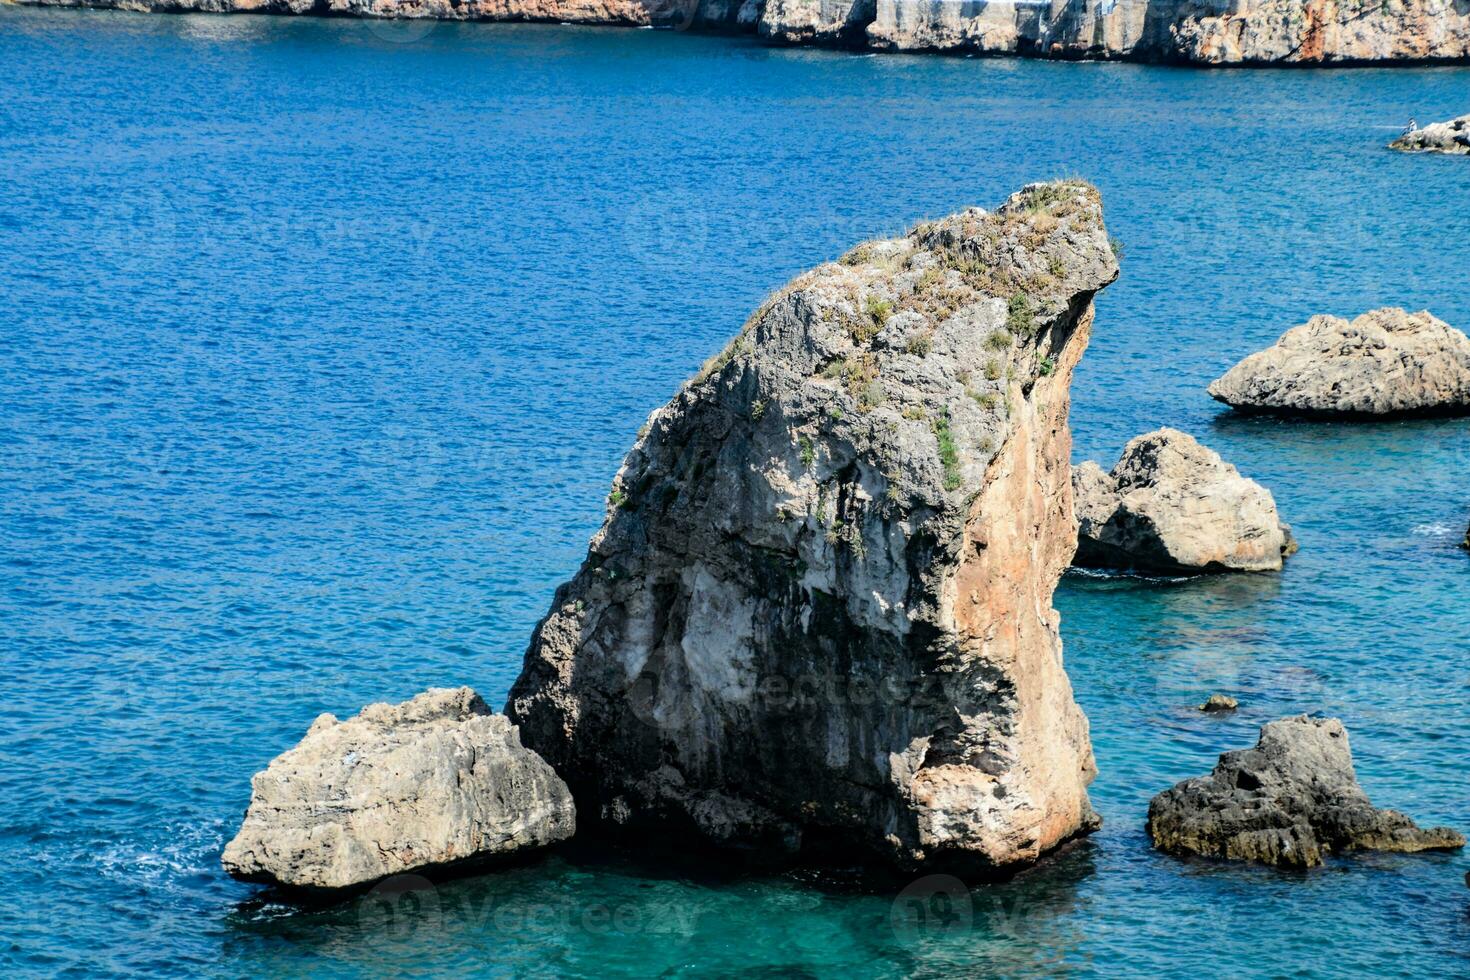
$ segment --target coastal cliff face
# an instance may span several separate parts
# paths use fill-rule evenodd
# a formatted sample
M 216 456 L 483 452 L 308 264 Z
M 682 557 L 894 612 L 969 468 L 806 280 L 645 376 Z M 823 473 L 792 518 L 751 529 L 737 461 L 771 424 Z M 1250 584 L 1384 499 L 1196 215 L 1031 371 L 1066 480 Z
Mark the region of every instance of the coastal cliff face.
M 1064 58 L 1129 58 L 1211 64 L 1292 63 L 1310 64 L 1461 59 L 1470 54 L 1470 4 L 1430 0 L 1177 0 L 1165 4 L 1143 0 L 1071 0 L 1049 3 L 914 3 L 907 0 L 878 0 L 877 17 L 867 31 L 871 45 L 896 50 L 931 50 L 999 54 L 1015 53 Z
M 534 636 L 506 709 L 533 747 L 568 781 L 587 820 L 769 852 L 861 847 L 905 869 L 937 865 L 984 874 L 1017 867 L 1096 824 L 1085 790 L 1095 771 L 1086 726 L 1064 671 L 1052 592 L 1075 546 L 1067 421 L 1071 375 L 1088 339 L 1094 293 L 1118 275 L 1095 188 L 1073 182 L 1027 187 L 993 213 L 971 210 L 918 227 L 901 239 L 870 242 L 790 283 L 761 307 L 730 345 L 650 419 L 615 479 L 607 516 L 577 577 L 561 588 Z
M 19 0 L 34 5 L 105 7 L 141 11 L 249 12 L 387 18 L 530 21 L 751 31 L 772 42 L 911 51 L 1066 58 L 1126 59 L 1204 64 L 1338 64 L 1464 60 L 1470 57 L 1470 0 L 1037 0 L 950 2 L 927 0 Z

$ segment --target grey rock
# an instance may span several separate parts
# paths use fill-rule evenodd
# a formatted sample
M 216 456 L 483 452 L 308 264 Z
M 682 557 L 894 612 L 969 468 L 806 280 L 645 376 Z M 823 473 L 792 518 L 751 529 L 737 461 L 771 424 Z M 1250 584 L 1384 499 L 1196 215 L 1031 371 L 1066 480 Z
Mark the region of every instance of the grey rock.
M 1265 724 L 1254 748 L 1223 753 L 1212 774 L 1187 780 L 1152 798 L 1146 827 L 1155 846 L 1167 852 L 1302 868 L 1320 865 L 1328 854 L 1357 850 L 1410 852 L 1460 848 L 1465 837 L 1449 828 L 1420 829 L 1403 813 L 1374 807 L 1356 780 L 1347 734 L 1340 721 L 1302 715 Z
M 1079 524 L 1078 550 L 1073 563 L 1081 567 L 1130 569 L 1169 574 L 1186 574 L 1221 571 L 1266 571 L 1282 569 L 1283 559 L 1297 549 L 1289 527 L 1280 520 L 1272 494 L 1189 435 L 1168 427 L 1131 439 L 1111 473 L 1106 473 L 1095 463 L 1085 462 L 1074 470 L 1074 496 Z
M 1215 713 L 1230 712 L 1236 710 L 1240 704 L 1236 698 L 1219 694 L 1212 694 L 1203 704 L 1199 705 L 1199 710 L 1208 713 Z
M 1470 338 L 1425 311 L 1412 314 L 1398 308 L 1384 308 L 1360 315 L 1352 321 L 1321 314 L 1286 332 L 1271 348 L 1250 355 L 1209 386 L 1209 395 L 1239 410 L 1313 416 L 1376 416 L 1430 414 L 1462 414 L 1470 409 Z
M 991 214 L 975 208 L 916 228 L 899 239 L 869 242 L 793 281 L 759 308 L 733 342 L 651 418 L 615 479 L 607 516 L 577 577 L 561 588 L 533 639 L 506 709 L 532 745 L 570 782 L 582 812 L 616 828 L 778 855 L 828 845 L 909 868 L 936 866 L 987 873 L 1015 868 L 1098 824 L 1085 795 L 1094 770 L 1085 717 L 1071 697 L 1051 595 L 1074 543 L 1067 420 L 1071 375 L 1090 334 L 1092 296 L 1118 274 L 1096 189 L 1079 182 L 1028 186 Z
M 575 830 L 575 807 L 568 788 L 545 761 L 521 744 L 517 730 L 504 715 L 493 714 L 470 688 L 432 689 L 399 705 L 373 704 L 345 722 L 323 713 L 298 745 L 279 756 L 252 780 L 252 798 L 240 831 L 222 853 L 224 870 L 240 879 L 312 890 L 345 889 L 396 874 L 504 856 L 569 838 Z
M 1407 132 L 1389 144 L 1390 148 L 1406 152 L 1427 152 L 1457 155 L 1470 155 L 1470 114 L 1444 122 L 1436 123 Z

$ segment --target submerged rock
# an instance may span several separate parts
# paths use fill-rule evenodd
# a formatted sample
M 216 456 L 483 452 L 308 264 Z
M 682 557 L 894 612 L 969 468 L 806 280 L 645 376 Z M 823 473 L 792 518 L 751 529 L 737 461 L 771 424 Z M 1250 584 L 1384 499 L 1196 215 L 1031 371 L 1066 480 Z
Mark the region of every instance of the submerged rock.
M 1302 715 L 1263 725 L 1256 748 L 1223 753 L 1211 775 L 1187 780 L 1152 798 L 1146 828 L 1156 847 L 1172 853 L 1259 862 L 1286 867 L 1308 867 L 1322 864 L 1326 855 L 1354 850 L 1415 851 L 1460 848 L 1466 838 L 1449 828 L 1420 829 L 1402 812 L 1374 808 L 1356 780 L 1346 731 L 1340 721 Z
M 1240 704 L 1236 698 L 1219 694 L 1213 694 L 1202 704 L 1198 706 L 1200 711 L 1208 713 L 1217 713 L 1235 711 Z
M 1470 338 L 1427 312 L 1410 313 L 1398 308 L 1385 308 L 1363 314 L 1352 321 L 1321 314 L 1285 333 L 1274 346 L 1250 355 L 1209 386 L 1209 395 L 1237 409 L 1317 416 L 1367 416 L 1460 413 L 1470 410 Z
M 1407 132 L 1389 144 L 1392 149 L 1408 152 L 1428 152 L 1463 155 L 1470 154 L 1470 114 L 1444 122 L 1436 123 Z
M 1296 547 L 1288 526 L 1280 520 L 1272 494 L 1187 434 L 1167 427 L 1131 440 L 1111 473 L 1105 473 L 1095 462 L 1085 462 L 1074 470 L 1074 496 L 1079 525 L 1078 549 L 1073 563 L 1082 567 L 1132 569 L 1169 574 L 1227 571 L 1277 571 Z
M 538 755 L 522 746 L 517 730 L 503 715 L 493 714 L 471 689 L 432 689 L 399 705 L 373 704 L 344 722 L 327 713 L 318 718 L 298 745 L 279 756 L 252 780 L 252 799 L 241 830 L 223 851 L 222 866 L 235 878 L 305 889 L 341 889 L 403 872 L 507 855 L 569 838 L 575 830 L 575 806 L 566 785 Z
M 939 865 L 980 874 L 1013 868 L 1098 825 L 1085 792 L 1095 772 L 1085 718 L 1071 696 L 1051 595 L 1076 540 L 1070 493 L 1069 386 L 1090 331 L 1093 294 L 1118 275 L 1096 189 L 1079 181 L 1029 186 L 992 214 L 974 209 L 919 226 L 902 238 L 866 243 L 791 282 L 758 310 L 730 345 L 650 419 L 615 480 L 606 519 L 576 577 L 562 588 L 534 636 L 507 707 L 528 741 L 569 780 L 582 811 L 624 828 L 788 854 L 802 848 L 862 849 L 904 868 Z
M 19 0 L 38 5 L 107 7 L 127 10 L 241 12 L 380 18 L 526 21 L 653 26 L 755 32 L 767 41 L 900 51 L 931 51 L 1069 59 L 1121 59 L 1204 64 L 1346 64 L 1387 62 L 1462 61 L 1470 57 L 1470 12 L 1463 5 L 1429 0 L 1236 0 L 1224 5 L 1193 0 L 1064 0 L 1054 3 L 914 3 L 909 0 L 461 0 Z

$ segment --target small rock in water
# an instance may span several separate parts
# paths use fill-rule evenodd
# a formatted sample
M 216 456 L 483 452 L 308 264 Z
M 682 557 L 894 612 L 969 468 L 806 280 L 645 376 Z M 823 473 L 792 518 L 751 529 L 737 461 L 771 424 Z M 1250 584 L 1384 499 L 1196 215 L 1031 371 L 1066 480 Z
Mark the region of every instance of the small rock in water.
M 575 830 L 575 805 L 565 784 L 538 754 L 522 746 L 517 728 L 503 715 L 493 714 L 471 688 L 432 689 L 398 705 L 371 704 L 353 718 L 339 722 L 329 714 L 320 715 L 299 744 L 276 758 L 252 780 L 252 799 L 240 832 L 225 848 L 221 862 L 227 872 L 240 879 L 304 889 L 329 890 L 364 884 L 395 874 L 522 851 L 569 838 Z
M 1449 828 L 1421 829 L 1403 813 L 1374 807 L 1356 780 L 1346 730 L 1337 719 L 1316 719 L 1303 715 L 1266 724 L 1255 748 L 1223 753 L 1211 775 L 1186 780 L 1152 799 L 1146 828 L 1155 846 L 1164 851 L 1301 868 L 1321 865 L 1327 854 L 1352 850 L 1415 851 L 1460 848 L 1466 839 Z
M 1390 148 L 1406 152 L 1428 152 L 1457 155 L 1470 155 L 1470 114 L 1443 122 L 1435 123 L 1407 132 L 1389 144 Z
M 1352 321 L 1321 314 L 1286 332 L 1274 346 L 1248 356 L 1209 386 L 1209 395 L 1239 410 L 1311 416 L 1372 416 L 1430 414 L 1462 414 L 1470 410 L 1470 338 L 1427 312 L 1410 313 L 1395 307 L 1366 312 Z
M 1074 505 L 1079 522 L 1078 548 L 1072 563 L 1081 567 L 1130 569 L 1171 574 L 1223 571 L 1280 571 L 1285 557 L 1297 549 L 1289 527 L 1280 520 L 1272 494 L 1187 434 L 1168 427 L 1131 439 L 1111 474 L 1089 460 L 1073 470 Z
M 1203 704 L 1199 705 L 1199 711 L 1210 713 L 1234 711 L 1238 708 L 1238 700 L 1227 695 L 1213 694 Z

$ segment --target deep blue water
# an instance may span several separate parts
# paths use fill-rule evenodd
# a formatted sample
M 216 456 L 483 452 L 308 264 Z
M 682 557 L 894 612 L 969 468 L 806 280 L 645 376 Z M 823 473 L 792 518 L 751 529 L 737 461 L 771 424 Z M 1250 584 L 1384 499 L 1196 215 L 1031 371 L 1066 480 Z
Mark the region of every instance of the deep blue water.
M 1423 821 L 1470 828 L 1470 556 L 1454 547 L 1470 516 L 1470 423 L 1306 424 L 1228 418 L 1202 390 L 1226 366 L 1311 314 L 1405 304 L 1470 329 L 1470 164 L 1383 151 L 1400 125 L 1466 112 L 1470 70 L 1225 71 L 831 54 L 656 32 L 483 25 L 410 28 L 347 22 L 0 10 L 0 698 L 0 967 L 8 973 L 243 975 L 575 974 L 1026 975 L 1447 976 L 1470 972 L 1469 855 L 1355 857 L 1305 875 L 1177 861 L 1150 851 L 1141 828 L 1148 797 L 1252 739 L 1262 720 L 1304 710 L 1343 717 L 1369 793 Z M 1076 456 L 1111 463 L 1127 438 L 1165 423 L 1191 431 L 1272 489 L 1303 545 L 1283 575 L 1168 582 L 1067 578 L 1058 594 L 1070 674 L 1091 723 L 1100 770 L 1092 797 L 1108 824 L 1091 842 L 1013 883 L 954 897 L 952 918 L 915 923 L 897 893 L 808 874 L 733 877 L 620 856 L 573 854 L 403 898 L 308 911 L 271 903 L 221 875 L 217 855 L 247 803 L 249 775 L 301 735 L 314 716 L 461 682 L 503 700 L 532 625 L 581 558 L 622 453 L 642 421 L 787 277 L 863 239 L 971 204 L 992 205 L 1022 182 L 1059 174 L 1093 179 L 1126 251 L 1123 278 L 1105 294 L 1075 393 Z M 1188 707 L 1217 689 L 1242 696 L 1236 718 L 1208 719 Z

